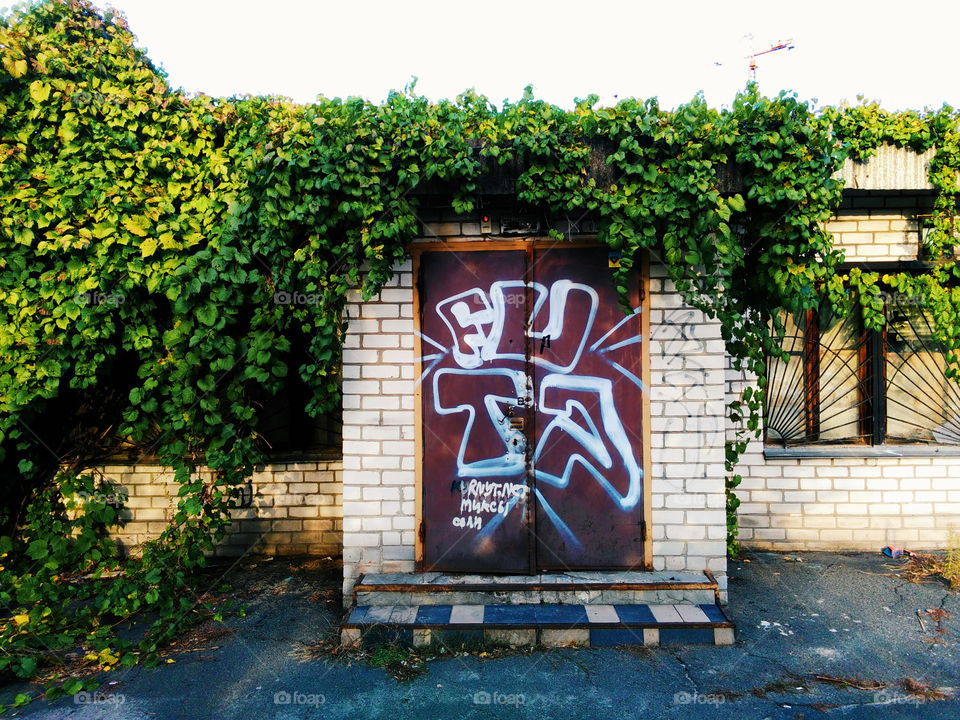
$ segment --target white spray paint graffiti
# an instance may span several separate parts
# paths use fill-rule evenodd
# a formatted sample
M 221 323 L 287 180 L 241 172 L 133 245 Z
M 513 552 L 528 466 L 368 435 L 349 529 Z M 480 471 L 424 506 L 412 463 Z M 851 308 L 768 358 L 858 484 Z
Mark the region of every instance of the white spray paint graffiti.
M 479 368 L 486 362 L 510 360 L 525 361 L 524 353 L 502 352 L 500 348 L 508 305 L 506 290 L 513 289 L 521 293 L 529 288 L 534 292 L 533 305 L 526 334 L 535 341 L 549 337 L 554 340 L 562 336 L 564 329 L 564 312 L 571 294 L 579 292 L 585 294 L 590 304 L 579 345 L 568 363 L 560 365 L 540 357 L 533 357 L 534 362 L 554 372 L 570 373 L 581 358 L 596 317 L 599 299 L 595 290 L 587 285 L 566 280 L 553 282 L 549 290 L 541 283 L 525 283 L 521 281 L 500 281 L 492 284 L 488 294 L 477 287 L 437 302 L 436 311 L 448 329 L 452 339 L 451 349 L 454 359 L 460 367 L 467 369 Z M 542 309 L 549 302 L 546 324 L 539 329 L 535 329 L 542 318 Z M 467 299 L 473 299 L 482 309 L 471 311 Z M 462 335 L 462 341 L 460 334 L 464 329 L 472 331 Z
M 526 355 L 501 346 L 507 314 L 516 304 L 510 300 L 529 293 L 533 303 L 525 333 L 530 339 L 557 342 L 565 333 L 580 332 L 576 342 L 563 344 L 570 354 L 559 362 L 534 355 L 531 360 L 549 373 L 541 378 L 537 410 L 550 418 L 532 455 L 536 481 L 559 488 L 567 488 L 578 464 L 584 468 L 623 512 L 636 508 L 642 497 L 643 474 L 614 401 L 613 380 L 574 372 L 586 352 L 600 355 L 642 341 L 638 333 L 604 347 L 604 343 L 631 320 L 639 320 L 639 307 L 586 348 L 596 320 L 599 303 L 598 293 L 590 286 L 563 279 L 549 285 L 519 281 L 494 281 L 488 290 L 472 288 L 437 302 L 435 310 L 451 335 L 449 346 L 422 335 L 423 340 L 438 350 L 420 358 L 427 365 L 421 382 L 449 352 L 458 367 L 435 370 L 432 381 L 433 409 L 438 415 L 467 414 L 466 426 L 457 452 L 456 469 L 461 481 L 461 514 L 451 519 L 454 526 L 477 529 L 479 538 L 488 537 L 511 511 L 527 502 L 527 485 L 514 482 L 483 482 L 480 478 L 515 478 L 525 473 L 526 437 L 506 421 L 505 407 L 533 402 L 532 379 L 524 371 L 490 364 L 526 361 Z M 477 403 L 444 404 L 441 386 L 448 382 L 466 382 L 476 376 L 499 376 L 507 379 L 513 395 L 488 393 Z M 503 444 L 503 454 L 468 461 L 467 457 L 481 405 Z M 559 475 L 536 468 L 557 433 L 564 433 L 584 449 L 570 455 Z M 561 405 L 549 405 L 547 390 L 595 394 L 600 412 L 599 428 L 582 402 L 569 398 Z M 534 495 L 560 534 L 576 548 L 582 545 L 538 489 Z M 572 329 L 564 323 L 570 302 L 589 303 L 582 326 Z M 625 491 L 617 488 L 605 477 L 616 461 L 622 464 L 628 479 Z M 608 366 L 623 378 L 643 389 L 640 379 L 610 358 L 604 358 Z
M 527 376 L 523 371 L 500 368 L 463 370 L 444 368 L 434 374 L 433 383 L 434 411 L 440 415 L 467 413 L 468 419 L 458 452 L 457 465 L 460 478 L 473 477 L 513 476 L 522 473 L 525 468 L 526 441 L 524 434 L 502 421 L 504 414 L 500 406 L 514 403 L 517 397 L 526 395 Z M 442 404 L 440 382 L 444 377 L 452 376 L 466 379 L 480 375 L 503 376 L 511 380 L 515 391 L 514 396 L 487 394 L 482 399 L 489 419 L 505 444 L 503 455 L 470 462 L 465 461 L 466 454 L 478 412 L 472 404 L 462 404 L 446 407 Z
M 545 377 L 541 384 L 540 411 L 555 417 L 544 430 L 534 456 L 534 468 L 553 432 L 566 432 L 583 446 L 604 469 L 611 469 L 613 461 L 604 441 L 584 406 L 576 400 L 568 400 L 564 408 L 549 408 L 545 402 L 546 391 L 553 387 L 597 393 L 604 431 L 619 455 L 628 473 L 629 479 L 627 492 L 622 494 L 610 484 L 602 472 L 589 460 L 579 453 L 574 453 L 567 461 L 562 476 L 551 475 L 535 468 L 535 478 L 561 488 L 567 487 L 575 465 L 579 463 L 590 473 L 624 512 L 635 507 L 641 498 L 642 484 L 642 471 L 636 459 L 625 429 L 614 404 L 612 381 L 606 378 L 553 374 Z M 573 420 L 572 415 L 576 408 L 589 426 L 589 432 Z

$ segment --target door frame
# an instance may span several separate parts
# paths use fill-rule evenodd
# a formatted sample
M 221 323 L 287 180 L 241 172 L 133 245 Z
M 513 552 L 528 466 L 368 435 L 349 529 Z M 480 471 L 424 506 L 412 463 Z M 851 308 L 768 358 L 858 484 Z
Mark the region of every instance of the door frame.
M 422 361 L 420 289 L 421 285 L 420 260 L 422 254 L 433 252 L 458 252 L 507 250 L 526 251 L 537 249 L 592 247 L 606 247 L 594 238 L 586 238 L 575 241 L 558 241 L 552 238 L 535 237 L 515 240 L 445 240 L 441 242 L 417 242 L 410 247 L 412 262 L 412 307 L 414 327 L 413 353 L 414 379 L 415 526 L 415 568 L 422 572 L 424 563 L 423 552 L 424 525 L 423 508 L 423 482 L 422 385 L 419 381 L 424 370 Z M 641 407 L 643 488 L 643 515 L 644 529 L 642 570 L 653 570 L 651 425 L 650 398 L 650 292 L 649 253 L 643 250 L 640 254 L 637 271 L 639 302 L 641 309 L 641 381 L 648 390 L 644 393 Z

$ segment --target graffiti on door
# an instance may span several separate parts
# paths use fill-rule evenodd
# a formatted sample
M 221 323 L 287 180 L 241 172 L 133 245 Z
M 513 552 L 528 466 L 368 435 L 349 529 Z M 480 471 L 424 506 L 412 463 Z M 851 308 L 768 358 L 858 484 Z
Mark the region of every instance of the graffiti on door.
M 556 531 L 573 547 L 581 547 L 581 540 L 547 500 L 540 486 L 567 489 L 579 465 L 622 512 L 634 510 L 642 498 L 643 473 L 614 395 L 614 384 L 623 381 L 644 389 L 639 377 L 612 358 L 611 351 L 640 343 L 638 308 L 601 334 L 594 329 L 601 298 L 592 286 L 563 277 L 548 284 L 518 280 L 496 281 L 485 287 L 473 287 L 442 298 L 424 312 L 434 312 L 446 330 L 446 338 L 421 336 L 422 344 L 432 349 L 420 358 L 425 368 L 419 382 L 431 383 L 432 411 L 438 416 L 462 415 L 465 419 L 455 461 L 460 493 L 460 513 L 446 520 L 456 527 L 476 530 L 478 540 L 490 536 L 511 513 L 522 511 L 528 498 L 527 473 L 527 437 L 519 423 L 514 422 L 513 408 L 534 405 L 544 424 L 532 452 L 535 498 Z M 504 342 L 504 330 L 512 313 L 523 312 L 528 301 L 531 307 L 525 323 L 525 334 L 533 351 L 523 351 Z M 483 457 L 474 452 L 478 433 L 490 437 L 491 432 L 500 439 Z M 564 443 L 564 458 L 544 462 L 561 435 L 575 444 Z M 581 372 L 587 358 L 602 359 L 605 375 Z M 542 369 L 537 389 L 526 367 L 527 361 Z M 609 479 L 615 466 L 626 482 L 615 483 Z M 476 393 L 474 382 L 482 377 L 487 392 Z M 452 365 L 433 370 L 446 358 L 452 359 Z M 548 356 L 542 352 L 548 347 L 557 351 Z M 485 478 L 507 479 L 498 483 Z

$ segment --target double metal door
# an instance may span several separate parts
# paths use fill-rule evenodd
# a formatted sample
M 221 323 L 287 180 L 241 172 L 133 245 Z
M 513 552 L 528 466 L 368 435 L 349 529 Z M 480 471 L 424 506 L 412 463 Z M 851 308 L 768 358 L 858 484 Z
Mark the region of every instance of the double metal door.
M 418 256 L 420 457 L 421 489 L 420 533 L 422 565 L 426 569 L 467 572 L 532 573 L 540 570 L 625 568 L 643 566 L 645 534 L 643 498 L 644 406 L 640 290 L 632 287 L 633 312 L 626 312 L 613 285 L 608 250 L 599 247 L 541 246 L 531 244 L 515 249 L 463 249 L 423 252 Z

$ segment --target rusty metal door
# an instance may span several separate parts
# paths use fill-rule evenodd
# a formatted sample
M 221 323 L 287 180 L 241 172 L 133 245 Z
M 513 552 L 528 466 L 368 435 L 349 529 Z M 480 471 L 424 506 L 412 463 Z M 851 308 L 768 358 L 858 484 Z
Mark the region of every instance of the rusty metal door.
M 422 537 L 424 566 L 438 570 L 530 572 L 532 547 L 528 506 L 530 472 L 527 434 L 530 392 L 529 354 L 526 348 L 525 324 L 527 253 L 519 251 L 430 252 L 421 255 L 419 267 L 422 367 L 421 385 L 422 489 Z
M 606 249 L 565 247 L 541 249 L 529 244 L 525 249 L 424 252 L 419 259 L 418 295 L 420 304 L 422 485 L 421 539 L 423 567 L 434 570 L 525 573 L 537 570 L 636 567 L 643 563 L 642 391 L 639 314 L 625 315 L 611 280 Z
M 633 297 L 635 313 L 627 315 L 620 304 L 608 264 L 608 251 L 604 248 L 573 248 L 559 247 L 536 251 L 532 272 L 535 296 L 529 323 L 534 380 L 536 432 L 532 458 L 536 515 L 536 556 L 538 569 L 589 569 L 639 567 L 643 564 L 642 373 L 639 298 Z

